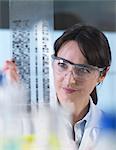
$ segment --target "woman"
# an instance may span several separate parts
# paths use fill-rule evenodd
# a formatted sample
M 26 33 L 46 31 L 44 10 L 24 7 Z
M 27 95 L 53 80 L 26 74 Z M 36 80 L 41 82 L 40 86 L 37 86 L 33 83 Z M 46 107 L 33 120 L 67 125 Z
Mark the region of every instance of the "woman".
M 103 33 L 94 27 L 90 26 L 76 24 L 70 28 L 65 31 L 55 42 L 54 47 L 55 52 L 53 56 L 52 54 L 53 62 L 54 80 L 57 97 L 60 105 L 64 105 L 69 104 L 73 105 L 73 118 L 72 127 L 74 130 L 74 139 L 79 149 L 80 150 L 93 149 L 94 145 L 98 139 L 99 132 L 101 127 L 99 123 L 100 119 L 103 115 L 102 111 L 98 109 L 96 105 L 94 104 L 96 100 L 95 90 L 97 85 L 101 83 L 104 79 L 110 67 L 111 63 L 111 53 L 109 44 L 107 39 Z
M 103 112 L 97 108 L 96 103 L 96 86 L 101 83 L 104 79 L 110 67 L 111 63 L 111 53 L 109 44 L 107 39 L 103 33 L 94 27 L 85 25 L 79 25 L 77 24 L 66 30 L 55 42 L 54 47 L 55 52 L 52 56 L 53 62 L 54 82 L 57 96 L 59 104 L 62 106 L 71 104 L 73 106 L 72 121 L 71 127 L 73 130 L 73 136 L 79 150 L 93 150 L 99 138 L 99 134 L 102 127 L 100 123 L 101 117 L 103 117 Z M 10 67 L 9 75 L 13 77 L 13 80 L 18 81 L 17 73 L 15 74 L 17 71 L 14 65 L 7 62 L 6 66 Z M 13 67 L 14 69 L 15 72 L 13 72 Z

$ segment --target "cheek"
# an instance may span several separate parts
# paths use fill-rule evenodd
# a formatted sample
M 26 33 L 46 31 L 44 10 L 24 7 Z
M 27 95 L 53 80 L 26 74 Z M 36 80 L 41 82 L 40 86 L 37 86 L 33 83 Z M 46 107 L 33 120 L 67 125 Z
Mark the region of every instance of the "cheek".
M 61 88 L 63 80 L 63 78 L 57 76 L 57 74 L 54 74 L 54 85 L 55 83 L 56 93 L 58 89 Z
M 54 74 L 54 82 L 56 94 L 61 104 L 64 100 L 65 99 L 67 98 L 67 96 L 63 94 L 62 88 L 63 80 L 64 80 L 63 77 L 60 77 L 56 74 Z
M 91 79 L 91 81 L 88 81 L 86 85 L 88 86 L 85 86 L 85 90 L 89 93 L 87 94 L 91 94 L 91 93 L 96 86 L 97 84 L 97 79 Z

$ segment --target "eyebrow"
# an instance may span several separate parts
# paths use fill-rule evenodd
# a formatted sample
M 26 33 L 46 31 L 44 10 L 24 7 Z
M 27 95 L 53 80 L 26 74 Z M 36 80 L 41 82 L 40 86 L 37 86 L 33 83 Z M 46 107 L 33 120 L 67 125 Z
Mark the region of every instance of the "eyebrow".
M 86 64 L 76 64 L 70 61 L 60 57 L 57 58 L 60 60 L 62 60 L 69 63 L 69 64 L 80 67 L 88 68 L 92 65 Z
M 92 65 L 86 64 L 76 64 L 72 62 L 61 57 L 56 56 L 52 55 L 52 58 L 55 59 L 59 60 L 63 60 L 63 61 L 75 66 L 87 68 L 92 67 L 93 68 L 94 66 L 97 70 L 98 69 L 98 67 Z M 99 68 L 100 69 L 105 69 L 103 68 Z
M 63 61 L 67 62 L 72 65 L 79 65 L 72 62 L 61 57 L 56 56 L 52 55 L 52 58 L 54 59 L 61 60 L 65 60 Z
M 77 66 L 88 68 L 91 66 L 92 67 L 96 67 L 94 68 L 101 70 L 99 71 L 103 71 L 105 68 L 106 67 L 100 68 L 99 67 L 88 64 L 76 64 L 72 62 L 61 57 L 60 57 L 53 55 L 52 56 L 53 59 L 62 60 L 66 62 L 67 62 L 72 65 Z
M 63 60 L 63 61 L 75 66 L 78 66 L 87 68 L 92 65 L 86 64 L 76 64 L 72 62 L 61 57 L 60 57 L 53 55 L 52 54 L 52 58 L 55 59 L 59 60 Z

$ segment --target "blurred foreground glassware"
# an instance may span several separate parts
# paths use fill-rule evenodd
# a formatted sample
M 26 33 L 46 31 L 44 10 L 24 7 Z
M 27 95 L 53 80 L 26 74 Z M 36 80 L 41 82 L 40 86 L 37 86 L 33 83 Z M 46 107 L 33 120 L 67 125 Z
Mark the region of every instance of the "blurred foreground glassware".
M 68 118 L 69 120 L 69 114 L 64 112 L 63 110 L 59 108 L 56 110 L 51 109 L 50 105 L 48 104 L 22 104 L 18 105 L 8 105 L 4 108 L 0 106 L 0 150 L 39 150 L 37 149 L 44 150 L 67 150 L 67 149 L 71 150 L 75 150 L 75 145 L 73 141 L 69 138 L 69 135 L 71 131 L 67 130 L 67 126 L 66 123 Z
M 29 104 L 27 100 L 26 93 L 24 86 L 20 83 L 13 83 L 6 81 L 8 80 L 3 72 L 1 72 L 0 77 L 0 150 L 39 150 L 37 149 L 44 150 L 75 150 L 75 145 L 73 141 L 68 137 L 71 137 L 71 133 L 72 131 L 68 129 L 67 125 L 68 124 L 66 123 L 71 121 L 70 115 L 70 112 L 60 107 L 56 109 L 51 108 L 50 104 L 48 103 Z

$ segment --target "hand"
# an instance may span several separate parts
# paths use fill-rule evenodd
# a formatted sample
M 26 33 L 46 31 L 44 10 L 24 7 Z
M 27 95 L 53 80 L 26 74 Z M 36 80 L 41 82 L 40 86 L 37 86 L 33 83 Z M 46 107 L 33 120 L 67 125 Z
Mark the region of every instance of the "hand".
M 17 67 L 14 61 L 10 60 L 8 60 L 4 63 L 3 70 L 3 71 L 6 75 L 7 79 L 11 81 L 12 82 L 18 82 L 19 80 L 19 76 Z

